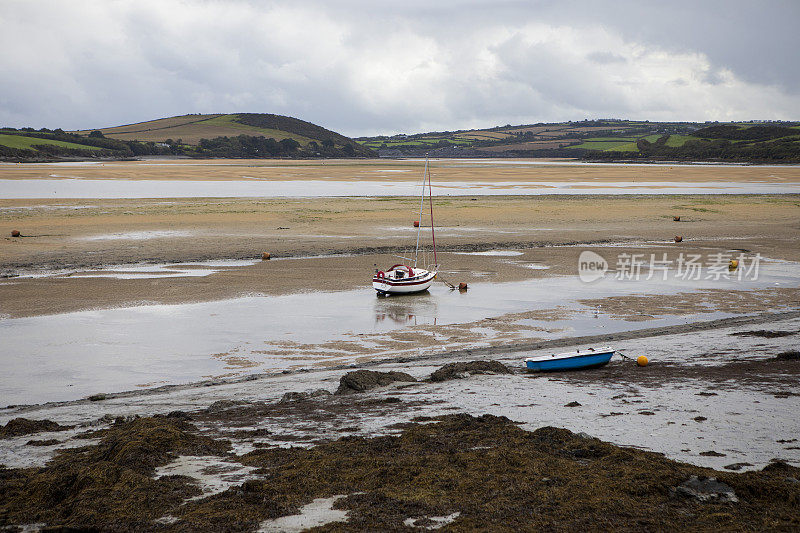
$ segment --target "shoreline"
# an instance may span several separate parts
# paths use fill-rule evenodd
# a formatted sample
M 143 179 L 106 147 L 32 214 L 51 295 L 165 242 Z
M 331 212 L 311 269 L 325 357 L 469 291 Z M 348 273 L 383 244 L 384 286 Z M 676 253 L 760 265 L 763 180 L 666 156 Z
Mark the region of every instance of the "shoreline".
M 504 156 L 493 153 L 478 157 L 436 156 L 432 161 L 484 161 L 488 160 L 511 161 L 533 161 L 541 164 L 554 163 L 563 163 L 581 165 L 622 165 L 631 166 L 635 165 L 648 166 L 696 166 L 700 165 L 719 166 L 775 167 L 798 166 L 800 162 L 777 160 L 748 161 L 710 160 L 706 161 L 694 160 L 630 159 L 609 160 L 605 159 L 590 159 L 559 157 L 534 157 Z M 201 164 L 210 161 L 245 161 L 290 162 L 295 163 L 304 162 L 371 161 L 419 161 L 422 156 L 378 156 L 370 158 L 306 158 L 299 159 L 279 158 L 242 159 L 236 158 L 206 158 L 186 156 L 148 156 L 128 158 L 52 158 L 16 160 L 12 158 L 0 158 L 0 165 L 37 164 L 129 162 L 141 162 L 158 161 L 169 162 L 178 161 Z
M 389 179 L 405 182 L 418 182 L 423 170 L 424 159 L 316 160 L 211 160 L 179 160 L 96 162 L 16 165 L 12 164 L 0 165 L 0 179 L 49 179 L 53 173 L 60 178 L 147 180 L 151 179 L 177 181 L 190 180 L 229 181 L 242 179 L 284 181 L 311 180 L 356 180 L 367 182 Z M 582 181 L 647 183 L 654 182 L 750 182 L 759 180 L 768 183 L 800 182 L 800 165 L 757 165 L 673 164 L 669 163 L 635 164 L 593 163 L 540 160 L 487 158 L 483 159 L 442 159 L 433 161 L 431 170 L 434 183 L 443 184 L 453 181 L 536 182 L 563 181 L 567 182 Z M 72 174 L 67 176 L 56 169 Z

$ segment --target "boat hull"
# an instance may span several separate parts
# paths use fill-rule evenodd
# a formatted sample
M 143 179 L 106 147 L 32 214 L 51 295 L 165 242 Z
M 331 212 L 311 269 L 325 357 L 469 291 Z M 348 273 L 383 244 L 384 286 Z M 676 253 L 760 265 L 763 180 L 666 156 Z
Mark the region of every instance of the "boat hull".
M 373 277 L 373 287 L 376 291 L 378 295 L 401 294 L 408 294 L 426 291 L 432 284 L 436 276 L 436 272 L 429 272 L 424 275 L 408 279 L 396 280 L 385 278 Z
M 608 364 L 615 351 L 613 350 L 599 350 L 591 353 L 581 353 L 555 354 L 548 356 L 529 358 L 525 360 L 527 370 L 545 372 L 597 368 Z

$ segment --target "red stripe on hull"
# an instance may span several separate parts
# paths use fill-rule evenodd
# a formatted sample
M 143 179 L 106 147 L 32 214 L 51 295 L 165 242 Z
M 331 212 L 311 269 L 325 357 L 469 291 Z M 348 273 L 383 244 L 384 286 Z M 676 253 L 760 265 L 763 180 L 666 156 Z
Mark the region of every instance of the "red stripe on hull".
M 409 282 L 389 281 L 384 278 L 380 278 L 374 277 L 372 282 L 375 282 L 391 286 L 409 286 L 418 285 L 430 282 L 432 278 L 421 280 L 419 281 Z

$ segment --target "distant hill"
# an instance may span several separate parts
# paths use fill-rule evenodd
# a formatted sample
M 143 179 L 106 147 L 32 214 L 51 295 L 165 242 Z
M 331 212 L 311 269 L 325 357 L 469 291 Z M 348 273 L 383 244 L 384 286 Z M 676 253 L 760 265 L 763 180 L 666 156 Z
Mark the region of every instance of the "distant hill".
M 159 119 L 127 125 L 103 128 L 97 128 L 105 137 L 114 139 L 164 143 L 171 141 L 180 144 L 199 146 L 201 139 L 212 139 L 220 137 L 236 137 L 242 135 L 269 138 L 279 141 L 286 139 L 294 140 L 302 147 L 307 147 L 311 142 L 321 146 L 332 142 L 334 147 L 343 148 L 350 145 L 358 156 L 373 156 L 371 150 L 347 137 L 309 122 L 291 117 L 272 114 L 241 113 L 237 114 L 192 114 Z M 87 135 L 95 130 L 81 130 L 73 133 Z
M 174 155 L 195 157 L 247 158 L 297 157 L 302 158 L 329 157 L 376 157 L 376 152 L 347 137 L 309 122 L 286 116 L 269 114 L 241 113 L 237 114 L 200 114 L 171 117 L 121 126 L 66 132 L 60 129 L 0 128 L 0 158 L 7 160 L 43 160 L 63 158 L 120 158 L 147 155 Z
M 480 130 L 466 130 L 387 136 L 365 137 L 356 139 L 364 145 L 378 151 L 379 155 L 390 157 L 416 157 L 426 155 L 437 157 L 561 157 L 591 160 L 668 160 L 768 162 L 800 162 L 800 124 L 791 122 L 770 123 L 750 122 L 728 123 L 657 122 L 605 119 L 578 122 L 544 123 L 514 126 L 510 125 Z

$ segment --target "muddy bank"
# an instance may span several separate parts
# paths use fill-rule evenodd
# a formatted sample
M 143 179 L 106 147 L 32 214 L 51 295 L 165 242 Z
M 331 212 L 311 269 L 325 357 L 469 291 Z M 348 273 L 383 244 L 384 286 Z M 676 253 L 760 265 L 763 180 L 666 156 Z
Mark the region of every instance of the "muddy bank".
M 355 531 L 400 530 L 450 517 L 447 530 L 574 530 L 787 529 L 800 527 L 796 510 L 800 502 L 800 469 L 776 462 L 760 471 L 741 474 L 700 468 L 668 460 L 657 454 L 617 446 L 552 426 L 526 432 L 504 417 L 449 415 L 407 427 L 397 436 L 366 438 L 345 437 L 308 448 L 265 447 L 239 456 L 231 454 L 228 440 L 204 436 L 180 414 L 127 421 L 121 420 L 101 433 L 100 443 L 60 454 L 44 468 L 0 470 L 0 525 L 7 527 L 31 524 L 96 531 L 162 530 L 167 531 L 255 531 L 267 520 L 298 514 L 300 508 L 314 500 L 340 495 L 333 507 L 346 512 L 346 522 L 331 522 L 316 531 Z M 156 470 L 183 455 L 214 457 L 254 468 L 248 479 L 205 498 L 190 477 L 175 475 L 156 477 Z
M 779 398 L 785 398 L 800 394 L 797 385 L 800 381 L 800 365 L 795 358 L 788 357 L 777 354 L 774 358 L 753 360 L 738 360 L 736 351 L 701 353 L 696 356 L 697 364 L 659 362 L 649 365 L 646 372 L 632 372 L 624 366 L 610 366 L 594 371 L 580 371 L 568 374 L 555 374 L 546 378 L 553 380 L 565 380 L 573 384 L 606 382 L 613 381 L 619 384 L 634 384 L 638 386 L 655 388 L 667 384 L 684 382 L 694 380 L 703 383 L 704 389 L 703 395 L 712 395 L 714 390 L 737 390 L 748 388 Z M 716 360 L 717 364 L 703 364 L 703 359 Z

